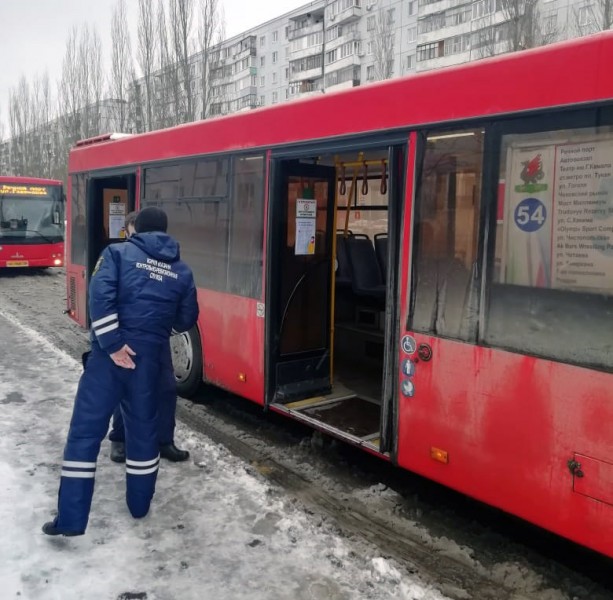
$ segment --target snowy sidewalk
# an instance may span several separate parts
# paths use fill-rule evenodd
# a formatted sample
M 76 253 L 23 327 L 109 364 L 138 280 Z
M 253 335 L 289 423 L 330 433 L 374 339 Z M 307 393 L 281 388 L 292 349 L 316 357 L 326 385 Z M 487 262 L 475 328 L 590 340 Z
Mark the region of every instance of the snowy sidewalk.
M 162 463 L 151 514 L 142 521 L 132 520 L 125 505 L 124 468 L 109 461 L 109 442 L 104 441 L 99 458 L 95 493 L 88 532 L 81 538 L 48 538 L 39 529 L 55 510 L 61 458 L 81 365 L 35 333 L 0 312 L 0 553 L 0 597 L 27 600 L 119 600 L 131 598 L 142 600 L 268 600 L 285 599 L 300 600 L 375 599 L 440 600 L 444 596 L 414 580 L 390 561 L 364 552 L 364 547 L 342 537 L 315 517 L 306 514 L 278 489 L 271 487 L 243 462 L 206 438 L 179 425 L 177 439 L 191 451 L 193 460 L 187 464 Z

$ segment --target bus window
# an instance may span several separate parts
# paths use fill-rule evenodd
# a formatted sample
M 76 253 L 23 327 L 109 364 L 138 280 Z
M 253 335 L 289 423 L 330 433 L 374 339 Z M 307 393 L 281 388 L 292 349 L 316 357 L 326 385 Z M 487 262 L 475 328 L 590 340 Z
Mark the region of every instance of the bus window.
M 484 340 L 486 344 L 562 361 L 608 369 L 613 366 L 610 325 L 613 316 L 613 127 L 589 127 L 548 132 L 503 135 L 501 142 L 500 187 L 489 290 L 489 303 L 486 313 Z
M 230 242 L 228 266 L 228 291 L 242 296 L 260 299 L 263 265 L 262 260 L 263 244 L 264 202 L 264 155 L 239 157 L 234 159 L 234 174 L 232 190 L 232 216 L 230 230 Z
M 475 277 L 477 260 L 483 150 L 483 133 L 479 130 L 463 130 L 454 132 L 432 134 L 428 136 L 416 195 L 416 215 L 414 235 L 413 294 L 411 316 L 411 328 L 416 331 L 469 341 L 475 339 L 478 319 L 478 283 Z
M 229 224 L 229 201 L 228 178 L 229 159 L 213 158 L 184 161 L 175 165 L 147 168 L 144 177 L 145 185 L 142 207 L 157 205 L 168 213 L 168 231 L 180 243 L 182 259 L 192 268 L 196 284 L 201 287 L 225 292 L 227 287 L 228 238 Z

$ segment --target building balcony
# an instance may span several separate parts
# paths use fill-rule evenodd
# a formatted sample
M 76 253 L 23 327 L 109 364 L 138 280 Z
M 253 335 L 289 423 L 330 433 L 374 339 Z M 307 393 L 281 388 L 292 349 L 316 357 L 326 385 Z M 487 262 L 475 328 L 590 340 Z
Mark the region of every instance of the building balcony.
M 323 21 L 318 23 L 314 23 L 305 27 L 294 28 L 290 29 L 288 35 L 288 39 L 290 42 L 294 40 L 311 34 L 315 34 L 323 31 Z
M 339 91 L 359 86 L 361 82 L 359 79 L 354 79 L 350 80 L 331 85 L 326 86 L 326 92 Z
M 461 35 L 470 34 L 474 27 L 471 22 L 463 23 L 462 24 L 433 30 L 426 33 L 419 33 L 419 43 L 420 45 L 428 43 L 436 42 L 442 38 L 440 37 L 449 38 Z
M 335 15 L 331 15 L 327 16 L 326 26 L 332 24 L 339 25 L 350 22 L 358 20 L 363 16 L 363 10 L 361 6 L 352 6 L 340 12 Z
M 464 5 L 471 5 L 473 4 L 472 0 L 437 0 L 435 1 L 431 1 L 427 3 L 419 2 L 418 17 L 421 17 L 437 13 L 440 13 L 449 9 Z
M 308 48 L 299 50 L 290 53 L 289 57 L 291 62 L 292 61 L 301 59 L 320 54 L 323 52 L 323 44 L 317 44 Z
M 231 59 L 229 59 L 227 64 L 240 61 L 241 60 L 248 57 L 253 57 L 257 56 L 257 51 L 256 47 L 250 47 L 252 48 L 247 48 L 236 53 L 232 55 Z
M 425 60 L 418 61 L 416 70 L 419 72 L 431 70 L 465 63 L 471 59 L 470 52 L 469 51 L 459 53 L 446 56 L 442 56 Z
M 325 66 L 325 71 L 326 75 L 336 71 L 341 70 L 353 66 L 361 66 L 361 60 L 360 55 L 354 54 L 345 57 L 336 61 Z
M 323 74 L 323 70 L 321 66 L 307 70 L 291 73 L 289 79 L 290 84 L 295 83 L 302 82 L 308 80 L 313 80 L 319 78 L 321 78 Z
M 323 83 L 321 79 L 316 80 L 307 80 L 300 82 L 292 84 L 291 87 L 293 92 L 291 97 L 302 97 L 316 93 L 320 93 L 323 88 Z
M 325 47 L 326 52 L 333 50 L 339 47 L 348 42 L 355 41 L 361 41 L 361 36 L 360 32 L 356 31 L 351 31 L 333 40 L 326 42 Z

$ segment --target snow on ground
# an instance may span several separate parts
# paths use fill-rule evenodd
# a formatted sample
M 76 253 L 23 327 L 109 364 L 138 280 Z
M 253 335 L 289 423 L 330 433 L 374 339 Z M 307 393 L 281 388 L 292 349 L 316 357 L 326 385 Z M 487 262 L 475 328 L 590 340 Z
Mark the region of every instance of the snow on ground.
M 104 441 L 99 459 L 96 489 L 87 535 L 77 538 L 49 538 L 39 530 L 55 510 L 62 452 L 80 369 L 79 363 L 9 316 L 0 312 L 0 521 L 3 527 L 0 539 L 0 597 L 30 600 L 115 599 L 177 600 L 204 599 L 297 600 L 378 599 L 437 600 L 445 598 L 391 561 L 356 546 L 264 481 L 252 468 L 206 438 L 181 427 L 178 434 L 194 458 L 187 464 L 162 463 L 151 513 L 141 521 L 131 519 L 124 502 L 124 467 L 108 461 L 109 445 Z

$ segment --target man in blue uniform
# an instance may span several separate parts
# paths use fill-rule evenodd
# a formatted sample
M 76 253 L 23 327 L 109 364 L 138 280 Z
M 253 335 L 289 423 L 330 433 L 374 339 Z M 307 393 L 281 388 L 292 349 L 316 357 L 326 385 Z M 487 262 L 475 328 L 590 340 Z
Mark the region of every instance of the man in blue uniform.
M 87 526 L 93 493 L 97 457 L 112 414 L 120 398 L 125 421 L 126 437 L 126 502 L 133 517 L 142 519 L 148 512 L 154 492 L 160 456 L 159 452 L 157 418 L 159 380 L 172 329 L 185 332 L 195 324 L 198 314 L 196 290 L 191 270 L 180 260 L 178 244 L 167 234 L 167 215 L 158 208 L 150 207 L 140 211 L 136 221 L 137 234 L 124 243 L 111 245 L 105 249 L 98 261 L 91 280 L 89 302 L 92 327 L 92 350 L 79 384 L 63 460 L 56 518 L 43 526 L 43 532 L 49 535 L 82 536 Z
M 170 349 L 169 347 L 163 359 L 158 389 L 159 405 L 158 423 L 160 456 L 172 462 L 180 462 L 189 459 L 189 451 L 178 449 L 174 442 L 175 418 L 177 397 L 175 380 Z M 125 429 L 120 406 L 118 405 L 113 414 L 112 425 L 109 437 L 111 444 L 111 450 L 110 457 L 113 462 L 124 463 L 126 458 L 125 453 Z M 136 233 L 135 224 L 138 212 L 134 211 L 126 216 L 125 226 L 126 234 L 128 239 Z

